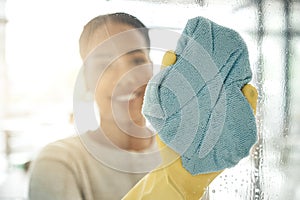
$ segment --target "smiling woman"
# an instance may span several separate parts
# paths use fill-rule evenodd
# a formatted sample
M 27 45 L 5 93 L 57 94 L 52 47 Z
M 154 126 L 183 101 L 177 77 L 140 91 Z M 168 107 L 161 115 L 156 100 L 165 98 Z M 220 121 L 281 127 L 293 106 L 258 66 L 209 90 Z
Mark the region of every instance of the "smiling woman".
M 156 144 L 152 132 L 147 127 L 141 111 L 146 84 L 152 76 L 152 65 L 149 55 L 149 41 L 148 30 L 137 18 L 125 13 L 115 13 L 99 16 L 91 20 L 84 28 L 80 40 L 81 57 L 84 61 L 84 77 L 87 89 L 94 94 L 100 115 L 100 126 L 97 130 L 79 133 L 79 137 L 72 137 L 55 142 L 46 146 L 39 155 L 33 164 L 30 182 L 29 198 L 33 200 L 38 199 L 119 199 L 128 192 L 131 187 L 147 173 L 159 164 L 160 156 L 155 156 L 148 160 L 142 159 L 141 155 L 148 154 L 156 150 Z M 75 120 L 78 124 L 84 122 Z M 88 119 L 92 116 L 84 116 Z

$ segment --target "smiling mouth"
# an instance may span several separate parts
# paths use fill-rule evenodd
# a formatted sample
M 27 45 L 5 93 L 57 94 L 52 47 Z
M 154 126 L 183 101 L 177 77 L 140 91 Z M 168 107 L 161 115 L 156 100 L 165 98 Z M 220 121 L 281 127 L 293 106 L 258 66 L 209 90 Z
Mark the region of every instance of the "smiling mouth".
M 137 89 L 132 91 L 133 92 L 129 92 L 124 94 L 113 95 L 113 98 L 112 99 L 119 102 L 128 102 L 144 96 L 145 86 L 142 86 Z
M 126 102 L 136 99 L 138 95 L 136 93 L 132 93 L 130 94 L 120 95 L 115 97 L 114 100 L 121 102 Z

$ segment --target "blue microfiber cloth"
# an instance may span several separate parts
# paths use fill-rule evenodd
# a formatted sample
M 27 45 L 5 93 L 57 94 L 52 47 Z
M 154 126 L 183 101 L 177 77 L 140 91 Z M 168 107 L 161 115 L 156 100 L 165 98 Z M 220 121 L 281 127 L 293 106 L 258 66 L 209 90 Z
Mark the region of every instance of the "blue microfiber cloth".
M 177 44 L 176 51 L 177 60 L 175 64 L 162 70 L 150 80 L 147 86 L 142 111 L 144 115 L 156 130 L 161 138 L 168 146 L 181 155 L 183 166 L 193 175 L 218 171 L 234 166 L 243 158 L 249 155 L 249 151 L 257 139 L 255 118 L 252 110 L 248 102 L 241 92 L 241 88 L 251 80 L 252 75 L 249 63 L 247 46 L 238 33 L 228 28 L 219 25 L 203 17 L 197 17 L 189 20 Z

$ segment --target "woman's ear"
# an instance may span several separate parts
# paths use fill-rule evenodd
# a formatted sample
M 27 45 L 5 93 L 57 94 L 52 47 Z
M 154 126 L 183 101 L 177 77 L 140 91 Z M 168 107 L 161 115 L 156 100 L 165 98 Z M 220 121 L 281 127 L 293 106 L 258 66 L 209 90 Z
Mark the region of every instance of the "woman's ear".
M 79 72 L 77 78 L 76 85 L 74 86 L 78 88 L 75 91 L 74 96 L 74 98 L 78 99 L 78 100 L 87 102 L 88 101 L 93 101 L 94 99 L 94 91 L 90 90 L 92 89 L 88 86 L 86 77 L 84 67 L 82 67 Z

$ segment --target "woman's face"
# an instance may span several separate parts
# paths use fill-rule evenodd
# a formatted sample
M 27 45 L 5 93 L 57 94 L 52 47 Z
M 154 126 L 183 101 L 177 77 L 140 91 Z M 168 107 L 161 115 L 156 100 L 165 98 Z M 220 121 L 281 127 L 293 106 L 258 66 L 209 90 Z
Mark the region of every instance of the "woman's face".
M 90 88 L 95 88 L 95 98 L 100 111 L 101 120 L 113 120 L 122 127 L 123 126 L 133 125 L 144 126 L 145 122 L 144 118 L 141 113 L 141 109 L 146 85 L 152 75 L 152 64 L 149 57 L 149 50 L 145 48 L 147 45 L 146 41 L 143 36 L 138 30 L 134 30 L 131 26 L 124 24 L 117 24 L 110 22 L 100 28 L 92 37 L 89 43 L 90 49 L 94 49 L 90 60 L 89 57 L 86 61 L 91 67 L 86 68 L 86 74 L 88 85 L 91 84 L 96 83 L 94 87 L 90 85 Z

